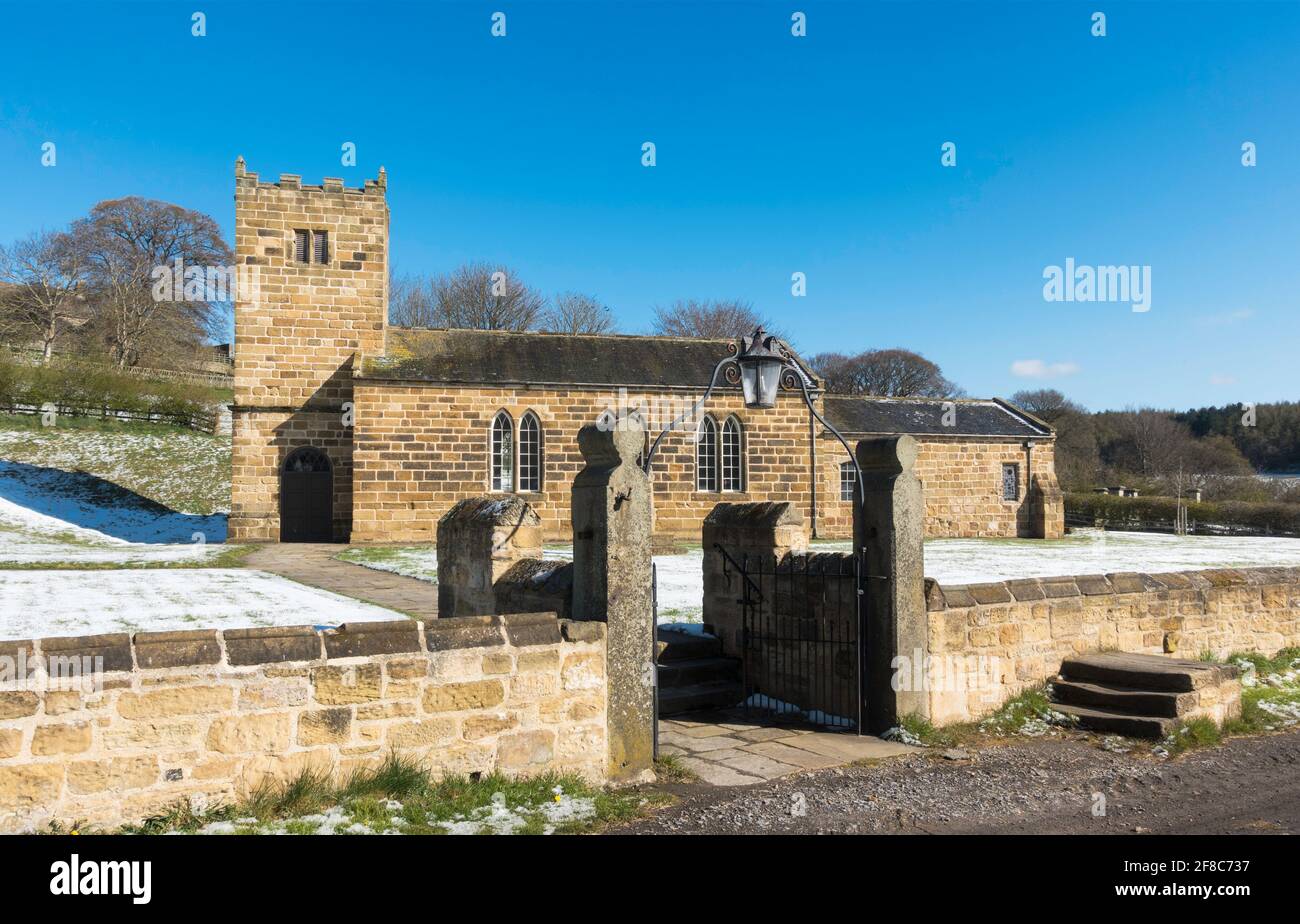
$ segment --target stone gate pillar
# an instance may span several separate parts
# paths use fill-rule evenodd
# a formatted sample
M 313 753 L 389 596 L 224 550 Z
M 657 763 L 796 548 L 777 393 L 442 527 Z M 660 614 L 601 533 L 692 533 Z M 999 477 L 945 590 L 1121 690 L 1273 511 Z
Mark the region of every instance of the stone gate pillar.
M 601 620 L 607 623 L 607 675 L 608 770 L 611 780 L 628 782 L 651 777 L 653 762 L 655 628 L 653 622 L 651 536 L 652 509 L 649 479 L 635 462 L 644 445 L 644 431 L 634 421 L 622 420 L 619 429 L 604 430 L 592 424 L 582 428 L 577 437 L 585 465 L 573 481 L 571 510 L 574 544 L 572 616 L 578 620 Z
M 495 614 L 497 609 L 494 587 L 498 579 L 521 559 L 542 558 L 542 534 L 540 518 L 530 504 L 513 495 L 490 495 L 463 499 L 441 517 L 437 525 L 438 613 L 440 618 Z
M 923 658 L 928 646 L 928 617 L 924 592 L 923 540 L 924 530 L 924 503 L 921 485 L 913 470 L 917 454 L 916 441 L 909 435 L 865 439 L 857 443 L 856 458 L 863 472 L 865 496 L 854 500 L 854 547 L 863 551 L 863 582 L 867 624 L 866 641 L 866 731 L 877 734 L 897 724 L 900 717 L 912 713 L 928 715 L 928 697 L 925 689 L 893 690 L 894 657 Z M 925 677 L 924 665 L 912 665 L 911 677 Z
M 1030 511 L 1030 537 L 1041 539 L 1059 539 L 1064 537 L 1064 505 L 1063 494 L 1055 474 L 1050 471 L 1033 473 L 1029 497 Z
M 801 512 L 790 502 L 763 502 L 718 503 L 705 519 L 702 529 L 703 566 L 703 621 L 721 640 L 724 656 L 742 657 L 743 608 L 740 602 L 743 592 L 739 571 L 716 546 L 722 546 L 735 562 L 744 562 L 747 555 L 771 563 L 785 562 L 791 553 L 805 553 L 808 547 L 808 537 Z

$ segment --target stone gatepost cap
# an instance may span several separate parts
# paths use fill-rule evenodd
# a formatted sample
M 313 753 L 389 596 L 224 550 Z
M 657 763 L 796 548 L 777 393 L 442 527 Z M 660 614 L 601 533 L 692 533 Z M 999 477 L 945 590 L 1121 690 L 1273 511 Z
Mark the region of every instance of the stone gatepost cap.
M 804 521 L 802 514 L 791 502 L 781 502 L 747 502 L 737 503 L 725 502 L 717 504 L 705 519 L 704 524 L 718 526 L 723 525 L 762 528 L 773 528 L 790 525 L 802 526 Z
M 540 517 L 528 502 L 516 496 L 493 496 L 489 495 L 464 499 L 453 506 L 439 519 L 439 525 L 457 523 L 472 523 L 487 526 L 504 524 L 509 525 L 540 525 Z
M 917 442 L 910 434 L 876 437 L 862 439 L 857 443 L 855 455 L 859 465 L 863 470 L 896 474 L 911 471 L 916 460 L 918 452 Z
M 639 423 L 633 419 L 624 419 L 616 428 L 603 428 L 597 425 L 589 424 L 581 428 L 578 435 L 579 448 L 584 459 L 591 463 L 603 463 L 634 462 L 644 448 L 645 432 Z

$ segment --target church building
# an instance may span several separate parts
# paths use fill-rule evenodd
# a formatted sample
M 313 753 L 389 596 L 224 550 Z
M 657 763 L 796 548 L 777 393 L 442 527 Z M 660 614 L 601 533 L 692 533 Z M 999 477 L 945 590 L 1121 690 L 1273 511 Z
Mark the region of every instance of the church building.
M 568 540 L 570 483 L 582 464 L 576 435 L 582 426 L 632 413 L 647 421 L 650 439 L 702 394 L 716 365 L 732 342 L 651 336 L 405 329 L 388 325 L 388 214 L 385 173 L 358 190 L 330 177 L 313 186 L 288 173 L 269 183 L 246 171 L 242 158 L 236 164 L 236 251 L 239 264 L 255 268 L 256 285 L 236 299 L 234 438 L 230 541 L 433 542 L 438 520 L 459 499 L 493 493 L 518 494 L 538 510 L 547 538 Z M 927 536 L 1059 538 L 1064 516 L 1054 471 L 1054 432 L 1045 423 L 1001 400 L 896 399 L 827 395 L 804 366 L 817 410 L 850 441 L 873 435 L 908 433 L 918 440 L 917 472 L 925 491 Z M 817 538 L 849 537 L 854 472 L 840 443 L 809 415 L 800 389 L 782 390 L 773 409 L 747 410 L 738 387 L 723 383 L 690 427 L 667 434 L 653 460 L 654 523 L 659 536 L 698 541 L 703 518 L 719 501 L 789 500 L 799 508 Z

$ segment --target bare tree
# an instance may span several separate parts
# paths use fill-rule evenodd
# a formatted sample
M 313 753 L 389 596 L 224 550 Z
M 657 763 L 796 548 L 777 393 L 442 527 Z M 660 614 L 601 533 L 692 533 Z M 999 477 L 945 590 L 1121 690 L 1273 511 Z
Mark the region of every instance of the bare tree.
M 765 319 L 758 314 L 750 303 L 739 300 L 716 300 L 710 301 L 687 299 L 676 301 L 670 308 L 656 307 L 653 328 L 657 335 L 710 339 L 731 339 L 738 336 L 751 334 L 758 325 L 768 329 Z
M 433 288 L 429 278 L 417 275 L 400 275 L 390 272 L 389 289 L 389 319 L 391 324 L 401 327 L 420 328 L 438 327 L 438 318 Z
M 851 356 L 838 353 L 822 353 L 811 358 L 810 365 L 826 382 L 828 390 L 832 393 L 889 397 L 959 397 L 965 392 L 943 376 L 939 366 L 916 353 L 900 349 L 870 350 Z
M 1033 390 L 1021 390 L 1011 396 L 1011 403 L 1050 424 L 1070 413 L 1088 413 L 1082 406 L 1070 400 L 1057 389 L 1035 389 Z
M 88 216 L 74 223 L 70 236 L 89 268 L 89 289 L 98 329 L 107 342 L 114 361 L 120 366 L 137 365 L 146 349 L 171 350 L 179 346 L 192 346 L 203 337 L 219 331 L 225 320 L 224 303 L 213 297 L 201 283 L 195 292 L 187 282 L 182 292 L 170 291 L 170 297 L 160 297 L 155 289 L 156 273 L 179 265 L 186 270 L 225 270 L 233 264 L 233 256 L 215 221 L 209 216 L 168 203 L 134 196 L 97 203 Z
M 76 321 L 84 320 L 85 307 L 82 292 L 86 280 L 87 268 L 84 256 L 71 242 L 67 233 L 40 232 L 17 242 L 9 248 L 0 248 L 0 280 L 7 285 L 0 293 L 0 318 L 6 327 L 12 327 L 15 335 L 39 343 L 43 362 L 48 363 L 52 356 L 55 345 Z
M 616 325 L 612 311 L 593 297 L 573 292 L 567 292 L 556 296 L 551 306 L 546 312 L 543 326 L 545 330 L 575 335 L 580 334 L 601 334 L 613 332 Z
M 460 267 L 449 274 L 436 277 L 430 281 L 436 324 L 441 327 L 516 331 L 536 329 L 541 323 L 546 301 L 539 293 L 522 283 L 516 275 L 506 267 L 496 267 L 482 263 L 471 263 Z

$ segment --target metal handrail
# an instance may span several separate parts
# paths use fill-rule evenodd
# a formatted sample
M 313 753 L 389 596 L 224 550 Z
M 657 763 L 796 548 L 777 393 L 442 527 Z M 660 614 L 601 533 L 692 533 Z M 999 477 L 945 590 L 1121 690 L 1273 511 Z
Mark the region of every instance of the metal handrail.
M 746 581 L 753 593 L 757 594 L 757 602 L 762 602 L 763 598 L 761 587 L 752 580 L 748 575 L 744 566 L 735 560 L 725 548 L 720 543 L 714 543 L 714 548 L 723 555 L 724 559 L 732 565 L 740 576 Z M 724 565 L 724 575 L 728 573 Z

